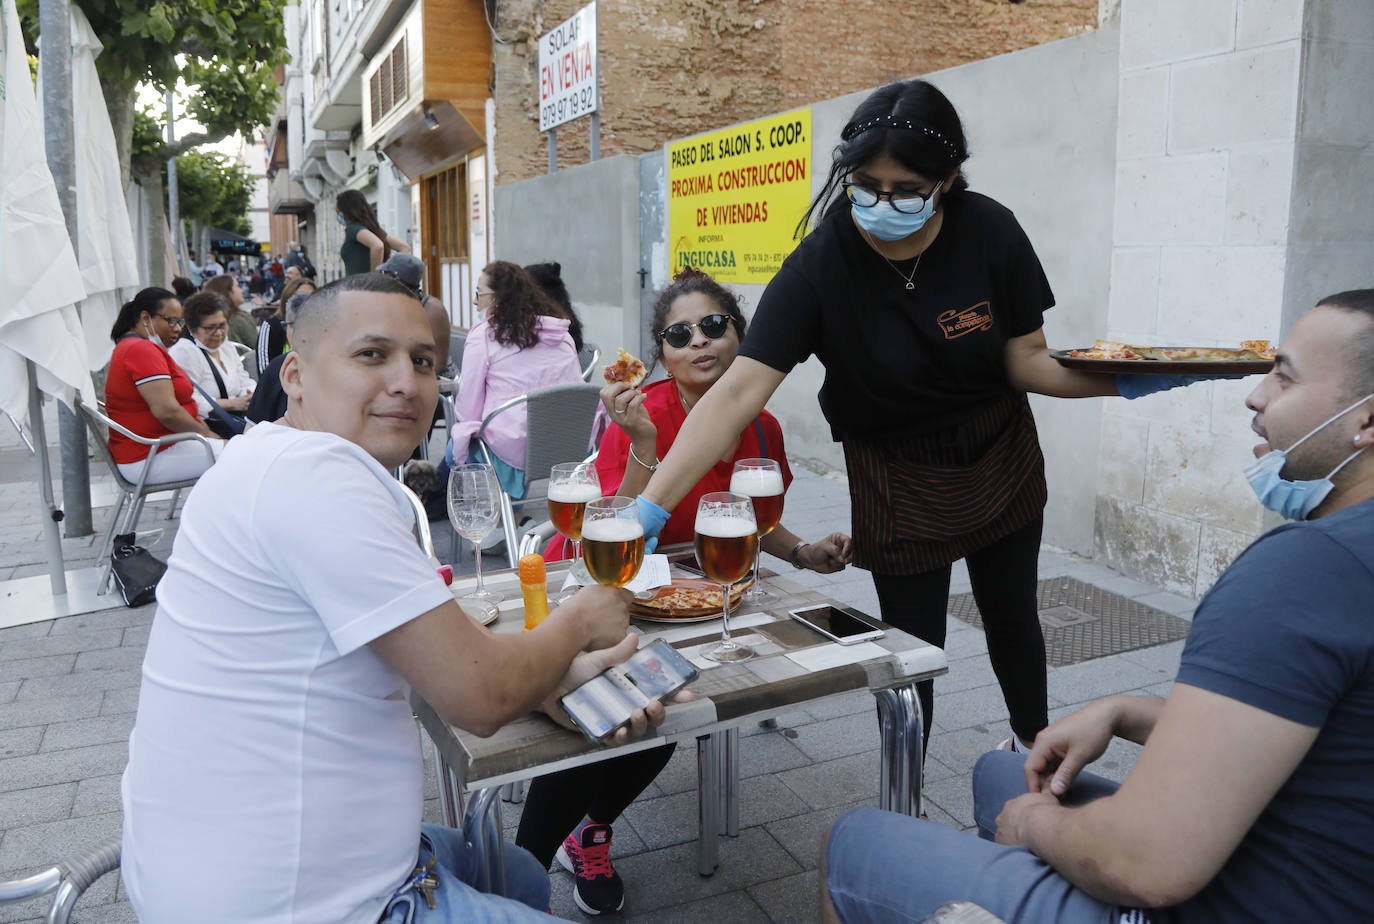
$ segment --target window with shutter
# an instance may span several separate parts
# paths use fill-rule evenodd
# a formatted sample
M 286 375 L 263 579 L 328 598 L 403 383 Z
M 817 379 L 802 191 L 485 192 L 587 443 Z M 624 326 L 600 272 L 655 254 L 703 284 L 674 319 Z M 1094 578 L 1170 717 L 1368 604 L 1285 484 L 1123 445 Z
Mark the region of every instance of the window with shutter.
M 393 105 L 398 104 L 408 96 L 408 75 L 405 36 L 398 41 L 390 56 L 392 72 L 393 94 Z
M 371 74 L 369 82 L 369 103 L 370 119 L 372 126 L 378 124 L 382 115 L 380 95 L 380 67 Z

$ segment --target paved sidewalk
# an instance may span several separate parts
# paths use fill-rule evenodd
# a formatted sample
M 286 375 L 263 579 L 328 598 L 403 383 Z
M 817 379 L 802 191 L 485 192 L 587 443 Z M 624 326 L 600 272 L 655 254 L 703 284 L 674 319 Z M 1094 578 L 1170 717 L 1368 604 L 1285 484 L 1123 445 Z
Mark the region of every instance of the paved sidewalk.
M 777 729 L 750 728 L 742 748 L 741 830 L 738 839 L 723 839 L 720 870 L 710 879 L 695 874 L 695 753 L 681 747 L 666 769 L 616 825 L 613 858 L 628 887 L 624 917 L 635 921 L 814 921 L 816 855 L 821 833 L 850 807 L 876 802 L 879 744 L 872 697 L 862 692 L 829 698 L 779 716 Z M 123 608 L 0 630 L 0 881 L 25 875 L 120 831 L 119 781 L 137 701 L 139 670 L 154 610 L 152 605 L 133 610 Z M 961 829 L 972 826 L 970 772 L 976 757 L 1009 734 L 1004 705 L 989 664 L 982 633 L 951 617 L 947 647 L 951 673 L 937 682 L 936 711 L 926 773 L 926 807 L 932 819 Z M 1103 695 L 1130 691 L 1164 696 L 1171 684 L 1183 643 L 1178 642 L 1049 670 L 1051 720 Z M 0 580 L 45 572 L 33 462 L 7 422 L 0 419 Z M 797 467 L 783 522 L 807 538 L 849 528 L 849 497 L 842 477 Z M 1103 567 L 1046 547 L 1040 556 L 1040 577 L 1067 575 L 1188 619 L 1194 602 L 1124 578 Z M 106 876 L 84 896 L 74 920 L 107 924 L 135 920 L 115 876 Z M 833 577 L 800 573 L 799 578 L 864 611 L 878 613 L 876 594 L 868 573 L 850 569 Z M 164 521 L 165 499 L 148 502 L 140 529 L 167 528 L 150 549 L 165 557 L 178 521 Z M 1117 741 L 1093 769 L 1107 777 L 1123 779 L 1139 748 Z M 105 529 L 113 500 L 102 464 L 92 461 L 97 530 Z M 585 919 L 573 905 L 569 874 L 553 874 L 555 913 L 576 920 Z M 69 568 L 89 564 L 102 535 L 63 541 Z M 0 907 L 0 922 L 41 920 L 39 904 Z M 956 567 L 950 594 L 968 591 L 967 573 Z M 438 814 L 431 772 L 425 812 L 432 821 Z M 504 820 L 512 833 L 521 806 L 505 805 Z M 447 538 L 441 530 L 435 545 L 447 555 Z M 472 568 L 470 546 L 459 564 Z M 770 566 L 792 573 L 788 565 L 773 559 Z M 500 557 L 488 556 L 487 567 L 500 567 Z

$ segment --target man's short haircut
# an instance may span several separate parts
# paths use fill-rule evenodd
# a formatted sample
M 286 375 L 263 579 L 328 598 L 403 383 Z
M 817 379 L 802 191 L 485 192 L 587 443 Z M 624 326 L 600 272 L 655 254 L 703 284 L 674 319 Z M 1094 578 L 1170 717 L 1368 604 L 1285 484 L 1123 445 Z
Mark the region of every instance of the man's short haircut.
M 393 278 L 377 273 L 349 275 L 329 283 L 310 295 L 298 308 L 293 319 L 288 315 L 287 320 L 292 323 L 292 348 L 306 355 L 314 341 L 321 334 L 335 314 L 339 295 L 346 292 L 355 292 L 400 295 L 414 303 L 414 294 L 405 286 Z
M 1366 321 L 1363 328 L 1351 341 L 1350 348 L 1345 354 L 1347 364 L 1346 393 L 1345 398 L 1352 401 L 1374 392 L 1374 289 L 1357 289 L 1330 295 L 1320 300 L 1316 307 L 1333 307 L 1359 315 Z

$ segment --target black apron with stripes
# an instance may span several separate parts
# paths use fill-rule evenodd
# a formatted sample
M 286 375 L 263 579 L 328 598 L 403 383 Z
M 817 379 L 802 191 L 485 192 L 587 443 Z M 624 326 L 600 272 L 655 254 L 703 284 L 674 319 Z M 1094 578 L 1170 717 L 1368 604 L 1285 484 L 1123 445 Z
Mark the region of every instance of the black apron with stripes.
M 910 436 L 867 439 L 847 438 L 844 445 L 851 494 L 856 566 L 881 574 L 911 574 L 939 569 L 1027 525 L 1041 515 L 1047 498 L 1043 459 L 1030 406 L 1025 394 L 1008 394 L 977 409 L 965 423 L 940 431 Z

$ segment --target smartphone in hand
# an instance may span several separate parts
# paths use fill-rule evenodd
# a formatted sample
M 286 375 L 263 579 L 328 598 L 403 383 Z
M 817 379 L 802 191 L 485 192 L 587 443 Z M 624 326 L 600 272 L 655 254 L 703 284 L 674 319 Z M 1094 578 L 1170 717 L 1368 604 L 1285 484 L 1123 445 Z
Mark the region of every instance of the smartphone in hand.
M 663 701 L 697 678 L 698 672 L 689 661 L 663 640 L 658 640 L 639 650 L 626 661 L 608 669 L 562 697 L 559 704 L 589 739 L 600 742 L 630 721 L 634 710 L 643 708 L 654 700 Z

